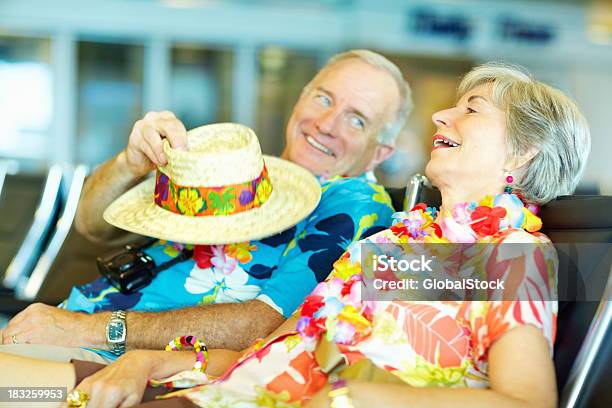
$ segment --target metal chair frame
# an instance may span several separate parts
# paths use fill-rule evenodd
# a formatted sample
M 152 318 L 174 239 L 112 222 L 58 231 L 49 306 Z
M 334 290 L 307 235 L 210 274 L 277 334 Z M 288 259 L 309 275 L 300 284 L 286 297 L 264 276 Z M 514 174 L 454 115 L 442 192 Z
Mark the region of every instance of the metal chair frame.
M 9 265 L 6 272 L 2 283 L 5 288 L 11 289 L 15 289 L 22 280 L 27 278 L 32 270 L 33 266 L 37 261 L 37 257 L 41 250 L 46 237 L 53 227 L 56 212 L 61 204 L 61 187 L 64 177 L 63 168 L 59 165 L 53 165 L 49 170 L 41 198 L 39 204 L 35 213 L 33 222 L 21 246 Z
M 84 165 L 79 165 L 74 170 L 68 192 L 64 209 L 57 223 L 56 228 L 46 248 L 40 257 L 29 278 L 21 280 L 16 287 L 15 294 L 17 299 L 28 300 L 32 300 L 36 299 L 39 292 L 70 230 L 74 220 L 78 206 L 79 200 L 85 179 L 88 173 L 88 167 Z
M 602 347 L 606 334 L 611 330 L 612 314 L 612 307 L 609 302 L 612 298 L 612 269 L 611 267 L 609 278 L 601 300 L 590 325 L 569 375 L 568 380 L 561 393 L 560 400 L 560 407 L 569 408 L 581 407 L 585 405 L 581 400 L 581 393 L 586 387 L 590 372 L 594 362 Z

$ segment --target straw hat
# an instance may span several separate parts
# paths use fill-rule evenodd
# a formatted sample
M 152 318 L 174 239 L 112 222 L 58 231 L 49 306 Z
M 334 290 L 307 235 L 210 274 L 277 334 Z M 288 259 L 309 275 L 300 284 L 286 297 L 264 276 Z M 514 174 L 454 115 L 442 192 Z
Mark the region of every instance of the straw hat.
M 257 240 L 283 231 L 296 224 L 310 214 L 318 204 L 321 193 L 320 185 L 312 174 L 305 169 L 285 160 L 269 156 L 263 156 L 256 136 L 252 130 L 239 124 L 225 123 L 199 127 L 188 132 L 189 151 L 174 150 L 166 140 L 162 146 L 168 160 L 167 166 L 158 168 L 155 178 L 149 178 L 116 199 L 104 212 L 104 219 L 116 227 L 143 235 L 188 244 L 221 244 Z

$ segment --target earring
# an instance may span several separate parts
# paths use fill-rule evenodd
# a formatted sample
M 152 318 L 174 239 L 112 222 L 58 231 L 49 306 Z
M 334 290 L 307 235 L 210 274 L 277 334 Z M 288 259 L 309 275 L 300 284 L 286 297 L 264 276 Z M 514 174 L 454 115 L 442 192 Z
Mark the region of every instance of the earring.
M 508 174 L 506 178 L 506 184 L 507 184 L 504 190 L 504 192 L 508 194 L 512 194 L 513 189 L 512 186 L 511 186 L 514 180 L 512 175 L 510 174 Z

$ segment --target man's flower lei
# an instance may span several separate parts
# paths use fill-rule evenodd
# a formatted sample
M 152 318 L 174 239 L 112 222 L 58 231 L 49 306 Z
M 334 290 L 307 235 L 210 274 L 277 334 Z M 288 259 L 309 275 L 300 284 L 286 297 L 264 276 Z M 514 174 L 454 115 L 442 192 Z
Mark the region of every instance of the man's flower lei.
M 209 268 L 213 265 L 211 261 L 214 256 L 213 249 L 212 251 L 212 246 L 208 245 L 196 245 L 194 247 L 193 258 L 200 269 L 204 269 Z

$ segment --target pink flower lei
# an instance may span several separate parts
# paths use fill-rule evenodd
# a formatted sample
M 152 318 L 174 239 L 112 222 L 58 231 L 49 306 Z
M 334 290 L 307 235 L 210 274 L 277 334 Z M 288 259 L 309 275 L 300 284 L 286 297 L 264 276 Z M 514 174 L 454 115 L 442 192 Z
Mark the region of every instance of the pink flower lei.
M 393 214 L 395 222 L 389 230 L 402 242 L 454 242 L 471 243 L 509 228 L 522 228 L 529 232 L 538 231 L 542 225 L 540 218 L 534 214 L 538 210 L 531 205 L 527 207 L 516 194 L 503 193 L 494 197 L 487 196 L 479 202 L 473 202 L 456 204 L 450 213 L 440 216 L 436 209 L 420 203 L 408 212 L 400 212 Z M 373 303 L 360 301 L 361 274 L 356 273 L 345 279 L 335 278 L 319 283 L 312 293 L 307 297 L 300 311 L 297 330 L 309 348 L 314 349 L 317 340 L 324 334 L 329 341 L 344 345 L 353 345 L 369 335 L 372 327 Z M 350 254 L 346 253 L 338 262 L 345 260 Z

